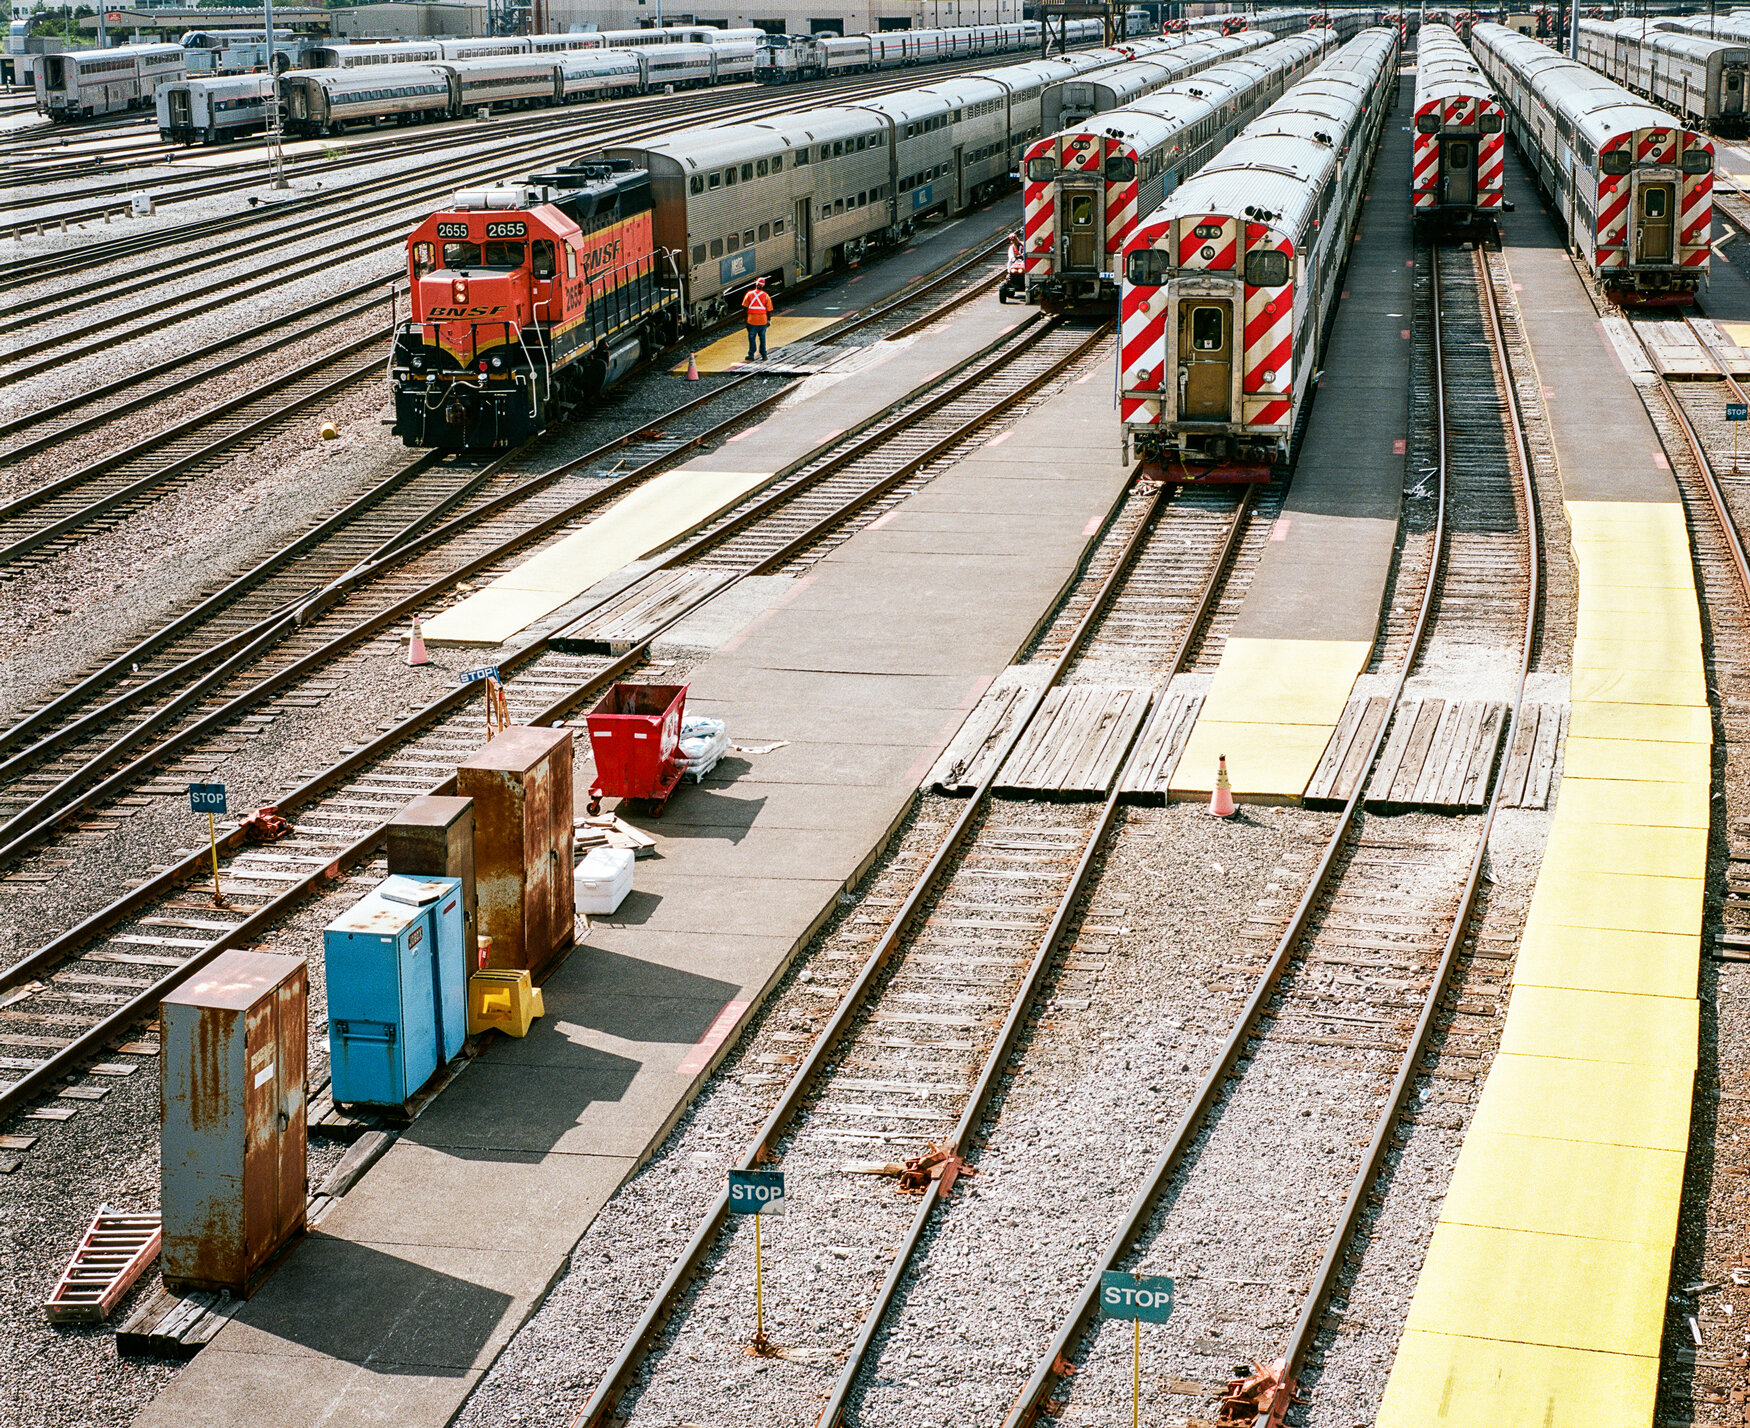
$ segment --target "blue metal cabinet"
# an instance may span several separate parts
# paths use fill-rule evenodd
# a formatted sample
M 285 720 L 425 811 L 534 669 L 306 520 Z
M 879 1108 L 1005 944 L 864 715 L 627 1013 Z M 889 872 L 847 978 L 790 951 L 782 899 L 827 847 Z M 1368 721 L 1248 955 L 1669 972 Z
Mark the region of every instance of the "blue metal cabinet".
M 394 875 L 326 928 L 324 946 L 329 1022 L 332 1098 L 336 1103 L 400 1105 L 423 1086 L 439 1066 L 459 1052 L 466 1034 L 466 967 L 460 879 Z

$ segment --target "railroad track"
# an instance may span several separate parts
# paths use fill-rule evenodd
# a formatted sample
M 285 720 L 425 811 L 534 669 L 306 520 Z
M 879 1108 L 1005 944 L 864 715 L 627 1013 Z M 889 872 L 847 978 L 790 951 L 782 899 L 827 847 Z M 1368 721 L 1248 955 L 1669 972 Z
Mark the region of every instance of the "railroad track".
M 411 711 L 388 732 L 282 796 L 276 807 L 295 824 L 291 836 L 259 849 L 248 846 L 246 831 L 228 827 L 220 844 L 229 910 L 201 904 L 204 855 L 184 858 L 0 974 L 0 994 L 12 1020 L 33 1022 L 44 1029 L 36 1041 L 48 1054 L 0 1092 L 0 1117 L 44 1094 L 69 1068 L 78 1067 L 150 1011 L 158 999 L 228 947 L 247 944 L 291 910 L 301 898 L 368 858 L 382 836 L 382 824 L 410 798 L 452 786 L 455 761 L 479 745 L 479 720 L 466 685 Z M 647 632 L 620 658 L 568 655 L 541 637 L 501 661 L 513 723 L 548 724 L 595 698 L 608 684 L 637 665 L 661 630 L 742 578 L 828 537 L 844 521 L 866 518 L 876 488 L 893 474 L 889 465 L 875 461 L 864 482 L 773 551 L 750 551 L 746 565 Z M 1045 373 L 1017 381 L 1009 359 L 988 374 L 985 407 L 960 422 L 958 441 L 974 440 L 980 428 L 1037 392 Z M 275 690 L 333 682 L 357 657 L 355 632 L 271 677 Z M 761 519 L 783 510 L 788 500 L 818 490 L 815 472 L 789 476 L 783 489 L 755 499 Z M 141 990 L 103 992 L 105 1013 L 83 1011 L 79 985 L 120 976 L 150 983 Z M 1073 344 L 1060 339 L 1059 374 L 1081 360 L 1102 340 L 1099 333 Z M 502 545 L 459 568 L 490 580 L 504 558 Z M 884 421 L 864 433 L 865 456 L 897 438 L 896 424 Z M 205 716 L 201 736 L 235 726 L 240 706 Z M 427 588 L 373 620 L 403 619 L 431 596 Z M 577 525 L 577 511 L 547 521 L 538 536 L 558 538 Z M 725 541 L 752 530 L 755 522 L 732 517 L 717 528 Z M 1026 346 L 1049 337 L 1038 323 L 1013 339 Z M 473 530 L 474 539 L 490 540 L 489 521 Z M 883 316 L 879 309 L 854 320 L 859 325 Z M 975 359 L 991 364 L 1002 352 Z
M 264 446 L 313 402 L 336 395 L 363 381 L 381 381 L 389 349 L 388 333 L 379 330 L 303 364 L 269 376 L 239 394 L 82 467 L 29 490 L 0 506 L 0 568 L 50 562 L 91 534 L 115 526 L 136 511 L 220 464 Z
M 1220 1047 L 1004 1421 L 1030 1424 L 1049 1408 L 1108 1409 L 1129 1399 L 1130 1336 L 1099 1332 L 1094 1314 L 1101 1271 L 1171 1274 L 1178 1282 L 1174 1323 L 1149 1335 L 1143 1366 L 1150 1379 L 1219 1376 L 1242 1358 L 1273 1359 L 1281 1394 L 1298 1385 L 1324 1323 L 1332 1290 L 1436 1029 L 1448 1020 L 1441 1001 L 1471 918 L 1499 790 L 1480 814 L 1447 820 L 1365 815 L 1366 777 L 1357 779 L 1310 882 L 1291 912 L 1275 919 L 1273 945 L 1242 954 L 1235 978 L 1253 986 Z M 1442 272 L 1433 253 L 1437 500 L 1415 624 L 1389 698 L 1395 709 L 1417 661 L 1499 631 L 1501 597 L 1480 602 L 1475 594 L 1518 543 L 1524 576 L 1517 611 L 1519 659 L 1508 748 L 1524 694 L 1538 603 L 1538 550 L 1529 535 L 1536 505 L 1517 411 L 1500 397 L 1495 364 L 1508 371 L 1492 285 Z M 1513 433 L 1513 456 L 1490 444 L 1478 416 L 1491 405 Z M 1284 1076 L 1317 1065 L 1316 1088 L 1292 1101 L 1280 1092 Z M 1222 1344 L 1200 1339 L 1191 1326 L 1222 1323 Z M 1366 762 L 1370 769 L 1388 738 L 1389 721 L 1382 721 Z M 1270 1328 L 1293 1324 L 1283 1345 Z M 1388 1086 L 1378 1057 L 1397 1069 Z M 1243 1203 L 1224 1190 L 1245 1184 Z

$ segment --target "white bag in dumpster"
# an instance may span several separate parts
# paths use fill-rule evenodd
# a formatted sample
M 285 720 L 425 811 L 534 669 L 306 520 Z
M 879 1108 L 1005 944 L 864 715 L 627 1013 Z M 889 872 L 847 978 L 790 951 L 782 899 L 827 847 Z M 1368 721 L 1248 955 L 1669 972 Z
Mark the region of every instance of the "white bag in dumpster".
M 591 850 L 577 866 L 574 877 L 577 909 L 586 914 L 606 915 L 615 912 L 633 886 L 634 851 L 628 849 L 600 847 Z
M 727 728 L 724 721 L 701 716 L 692 716 L 684 719 L 679 744 L 680 754 L 688 760 L 687 773 L 696 784 L 717 765 L 728 746 Z

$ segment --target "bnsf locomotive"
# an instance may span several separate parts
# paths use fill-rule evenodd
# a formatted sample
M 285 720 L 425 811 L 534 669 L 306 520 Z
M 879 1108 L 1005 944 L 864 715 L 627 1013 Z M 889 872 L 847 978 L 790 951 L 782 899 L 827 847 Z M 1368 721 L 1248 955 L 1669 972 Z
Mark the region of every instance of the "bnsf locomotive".
M 671 254 L 653 245 L 650 176 L 625 161 L 588 160 L 535 176 L 522 185 L 457 194 L 454 204 L 429 216 L 407 240 L 412 314 L 397 334 L 391 366 L 397 434 L 407 446 L 488 450 L 518 444 L 545 426 L 551 414 L 594 395 L 626 373 L 644 356 L 676 340 L 682 319 L 679 277 Z

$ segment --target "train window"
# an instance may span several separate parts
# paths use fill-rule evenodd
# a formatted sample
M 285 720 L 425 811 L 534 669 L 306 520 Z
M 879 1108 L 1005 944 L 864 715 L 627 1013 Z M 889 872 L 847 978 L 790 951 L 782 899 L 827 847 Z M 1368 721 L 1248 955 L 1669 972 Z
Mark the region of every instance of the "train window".
M 450 242 L 444 244 L 443 250 L 444 268 L 451 269 L 479 266 L 481 258 L 481 249 L 479 244 L 468 242 Z
M 703 264 L 706 260 L 707 252 L 706 245 L 700 244 L 694 246 L 692 250 L 692 261 L 695 266 Z
M 420 242 L 413 245 L 413 255 L 416 274 L 421 277 L 432 271 L 435 266 L 435 248 L 431 242 Z
M 1247 253 L 1245 263 L 1245 283 L 1252 288 L 1280 287 L 1289 281 L 1290 273 L 1289 254 L 1278 251 L 1259 250 Z
M 689 193 L 695 195 L 700 194 L 704 192 L 704 180 L 702 175 L 693 175 L 690 180 L 689 185 Z
M 760 224 L 758 231 L 758 241 L 766 241 L 770 236 L 770 224 Z
M 1104 166 L 1104 177 L 1110 181 L 1133 180 L 1136 176 L 1136 161 L 1132 158 L 1119 156 L 1108 159 Z
M 900 181 L 899 186 L 899 192 L 904 193 L 909 192 L 913 186 L 913 180 L 909 175 Z
M 737 180 L 736 176 L 737 172 L 733 165 L 724 171 L 724 186 L 733 186 Z
M 1479 132 L 1485 134 L 1500 133 L 1502 128 L 1502 120 L 1500 115 L 1492 114 L 1484 114 L 1479 116 L 1478 127 Z
M 834 201 L 833 207 L 834 213 L 841 213 L 845 210 L 846 202 L 844 199 L 838 199 Z
M 721 177 L 719 173 L 713 172 L 708 177 L 708 189 L 715 190 L 721 186 Z
M 757 162 L 756 171 L 758 176 L 764 177 L 768 175 L 768 162 L 762 159 Z
M 1048 157 L 1029 159 L 1027 177 L 1032 181 L 1049 181 L 1054 177 L 1056 170 L 1053 160 Z
M 810 150 L 808 146 L 804 146 L 796 151 L 796 163 L 798 166 L 806 164 L 810 162 Z
M 1642 216 L 1649 219 L 1664 219 L 1667 215 L 1668 187 L 1661 185 L 1654 185 L 1642 189 Z
M 751 181 L 753 175 L 753 163 L 748 163 L 741 166 L 741 172 L 740 176 L 743 181 Z
M 532 244 L 533 258 L 533 274 L 537 279 L 550 280 L 555 274 L 555 253 L 553 243 L 549 240 L 537 240 Z
M 843 145 L 842 141 L 835 141 L 832 145 L 832 157 L 842 156 L 843 150 Z
M 726 242 L 727 251 L 731 253 L 736 252 L 740 246 L 740 234 L 732 233 L 727 235 Z
M 1439 118 L 1437 114 L 1429 113 L 1417 116 L 1416 121 L 1416 128 L 1418 132 L 1426 134 L 1436 133 L 1439 129 Z
M 822 204 L 822 219 L 830 219 L 832 215 L 832 203 L 829 201 Z
M 755 230 L 750 229 L 743 232 L 742 239 L 743 246 L 752 246 L 755 241 Z
M 781 236 L 785 231 L 785 220 L 781 219 L 773 220 L 772 231 L 774 237 Z
M 1220 352 L 1224 345 L 1224 312 L 1222 308 L 1211 306 L 1197 306 L 1192 309 L 1191 320 L 1191 344 L 1194 351 Z
M 567 277 L 574 280 L 577 276 L 577 257 L 576 250 L 567 245 L 566 250 Z
M 1132 284 L 1138 286 L 1161 286 L 1167 281 L 1170 274 L 1170 253 L 1155 249 L 1137 249 L 1127 255 L 1127 277 Z
M 1684 173 L 1695 174 L 1711 173 L 1713 166 L 1713 156 L 1705 151 L 1692 149 L 1682 155 L 1681 168 Z
M 771 173 L 776 174 L 782 172 L 783 168 L 783 155 L 778 155 L 773 158 L 770 163 Z
M 1623 175 L 1629 172 L 1629 156 L 1626 150 L 1617 149 L 1602 153 L 1599 158 L 1599 170 L 1605 174 Z
M 867 191 L 863 191 L 858 194 L 856 202 L 856 207 L 867 207 L 868 195 Z
M 724 247 L 722 239 L 713 239 L 710 243 L 710 256 L 714 258 L 723 256 Z
M 519 242 L 489 242 L 484 245 L 482 262 L 482 266 L 491 269 L 513 269 L 521 267 L 524 261 L 526 249 L 524 244 Z

